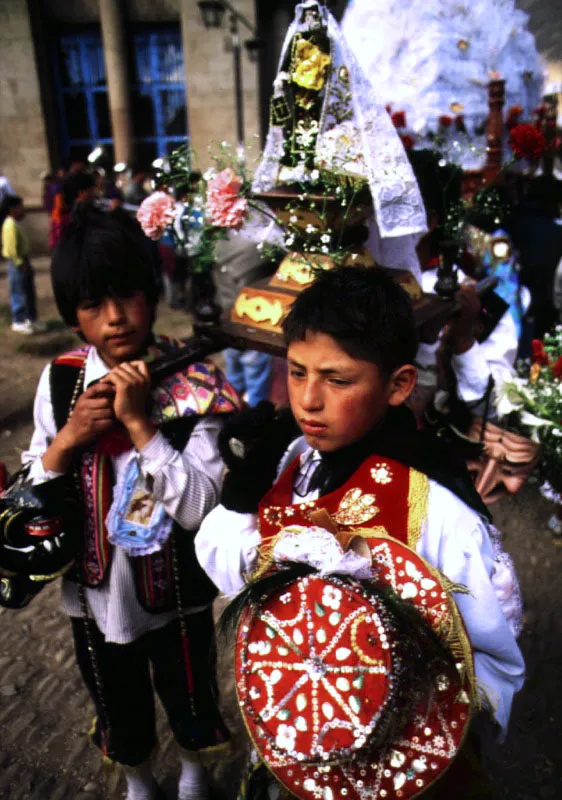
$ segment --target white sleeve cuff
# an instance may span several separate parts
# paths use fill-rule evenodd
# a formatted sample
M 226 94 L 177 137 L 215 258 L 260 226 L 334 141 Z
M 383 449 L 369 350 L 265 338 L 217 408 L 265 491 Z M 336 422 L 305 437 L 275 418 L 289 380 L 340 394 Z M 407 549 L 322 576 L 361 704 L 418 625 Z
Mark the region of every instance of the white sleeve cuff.
M 254 569 L 258 557 L 261 538 L 257 525 L 257 515 L 237 513 L 219 505 L 205 518 L 195 539 L 195 550 L 200 565 L 222 593 L 228 596 L 234 596 L 243 588 L 245 581 Z
M 468 403 L 479 401 L 485 396 L 490 376 L 490 369 L 487 361 L 481 352 L 479 344 L 475 341 L 471 348 L 464 353 L 452 355 L 451 364 L 457 379 L 457 389 L 460 399 Z
M 32 485 L 37 485 L 56 478 L 60 477 L 65 473 L 61 473 L 50 470 L 46 470 L 43 465 L 41 457 L 37 457 L 32 461 L 29 473 L 29 478 L 31 481 Z

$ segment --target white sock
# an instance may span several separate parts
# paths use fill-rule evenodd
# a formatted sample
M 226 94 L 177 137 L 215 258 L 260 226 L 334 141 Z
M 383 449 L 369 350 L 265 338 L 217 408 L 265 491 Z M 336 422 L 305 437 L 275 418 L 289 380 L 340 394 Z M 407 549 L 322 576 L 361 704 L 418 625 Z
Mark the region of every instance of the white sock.
M 152 765 L 150 759 L 137 766 L 133 767 L 124 765 L 124 770 L 127 782 L 127 791 L 126 800 L 155 800 L 157 789 L 157 785 L 152 772 Z
M 179 752 L 181 768 L 178 790 L 178 800 L 205 800 L 208 796 L 208 787 L 206 773 L 200 761 L 197 753 L 184 750 L 179 747 Z

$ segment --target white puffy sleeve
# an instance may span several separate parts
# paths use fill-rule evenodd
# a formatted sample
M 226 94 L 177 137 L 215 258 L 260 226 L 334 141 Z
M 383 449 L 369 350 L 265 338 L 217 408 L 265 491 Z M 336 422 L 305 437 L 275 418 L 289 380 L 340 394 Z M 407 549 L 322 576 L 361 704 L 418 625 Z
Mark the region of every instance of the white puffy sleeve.
M 41 459 L 58 433 L 55 422 L 50 390 L 50 365 L 46 365 L 41 375 L 34 402 L 34 429 L 31 441 L 28 449 L 22 453 L 22 464 L 30 466 L 29 477 L 33 484 L 39 484 L 51 479 L 58 477 L 62 474 L 44 469 Z
M 498 581 L 498 557 L 491 540 L 487 526 L 480 517 L 446 489 L 432 482 L 429 497 L 428 520 L 417 549 L 419 554 L 438 568 L 454 583 L 463 585 L 468 590 L 468 594 L 456 593 L 455 598 L 474 650 L 476 677 L 489 701 L 492 713 L 502 730 L 502 736 L 506 733 L 514 694 L 521 688 L 524 680 L 524 663 L 511 626 L 502 606 L 501 588 L 505 581 Z M 515 572 L 511 570 L 510 581 L 517 583 Z
M 195 539 L 195 549 L 200 565 L 221 592 L 229 597 L 237 594 L 243 587 L 247 576 L 253 571 L 258 555 L 258 550 L 261 538 L 258 528 L 257 515 L 249 513 L 244 514 L 229 510 L 219 505 L 205 517 Z
M 451 363 L 457 379 L 457 389 L 460 399 L 469 404 L 473 404 L 484 398 L 491 376 L 497 384 L 512 377 L 514 364 L 518 347 L 518 336 L 514 320 L 508 310 L 503 316 L 488 338 L 482 343 L 475 342 L 469 350 L 462 354 L 452 355 Z
M 230 596 L 239 592 L 256 565 L 261 537 L 258 526 L 258 514 L 234 512 L 219 504 L 204 520 L 195 539 L 195 548 L 197 557 L 202 568 L 223 594 Z M 296 457 L 301 455 L 307 448 L 304 437 L 300 437 L 291 443 L 280 461 L 277 473 L 278 477 Z

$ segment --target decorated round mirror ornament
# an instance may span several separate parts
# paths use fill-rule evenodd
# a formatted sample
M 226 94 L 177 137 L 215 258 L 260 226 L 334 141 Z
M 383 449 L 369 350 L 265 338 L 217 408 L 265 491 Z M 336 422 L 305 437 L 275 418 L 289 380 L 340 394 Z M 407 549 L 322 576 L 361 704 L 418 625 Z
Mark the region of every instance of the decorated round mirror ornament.
M 247 608 L 238 626 L 236 654 L 236 683 L 239 703 L 247 727 L 258 753 L 280 783 L 301 800 L 371 800 L 414 797 L 426 790 L 452 762 L 463 740 L 471 715 L 470 687 L 473 682 L 472 654 L 457 610 L 439 575 L 411 549 L 388 537 L 373 537 L 369 540 L 377 585 L 392 588 L 391 598 L 415 606 L 424 621 L 453 649 L 456 658 L 436 675 L 432 695 L 419 701 L 389 745 L 385 732 L 392 729 L 392 715 L 398 713 L 406 677 L 404 632 L 390 602 L 383 592 L 374 593 L 366 583 L 313 574 L 296 580 Z

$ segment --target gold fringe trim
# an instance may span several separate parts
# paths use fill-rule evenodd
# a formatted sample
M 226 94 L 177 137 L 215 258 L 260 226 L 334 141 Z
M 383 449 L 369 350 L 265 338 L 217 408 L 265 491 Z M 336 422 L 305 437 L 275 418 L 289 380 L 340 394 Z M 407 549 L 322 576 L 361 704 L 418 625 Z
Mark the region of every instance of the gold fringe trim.
M 440 572 L 440 579 L 443 586 L 445 590 L 448 594 L 453 593 L 465 594 L 467 595 L 471 594 L 470 590 L 462 584 L 458 584 L 451 581 L 445 576 Z
M 410 467 L 409 482 L 408 505 L 408 544 L 411 549 L 416 550 L 418 544 L 422 533 L 422 527 L 427 517 L 428 500 L 429 492 L 429 480 L 428 476 Z
M 102 767 L 103 773 L 107 776 L 119 763 L 105 755 L 102 752 L 101 756 L 102 760 Z M 101 753 L 100 749 L 94 741 L 94 736 L 96 732 L 96 727 L 98 718 L 96 715 L 92 720 L 91 727 L 88 732 L 88 736 L 91 744 L 95 746 L 98 753 Z
M 476 683 L 480 704 L 479 708 L 487 710 L 498 724 L 496 717 L 496 712 L 499 705 L 499 700 L 497 694 L 486 684 L 478 679 L 477 678 Z
M 224 757 L 233 752 L 234 745 L 232 740 L 203 748 L 197 752 L 199 756 L 199 762 L 204 766 L 208 766 L 214 764 L 219 757 Z
M 482 698 L 478 685 L 475 673 L 473 651 L 460 611 L 452 595 L 455 593 L 470 594 L 469 590 L 464 586 L 453 583 L 436 568 L 425 562 L 428 567 L 440 581 L 447 595 L 449 610 L 449 625 L 439 632 L 452 654 L 454 659 L 460 661 L 464 666 L 472 708 L 478 710 L 482 708 Z

